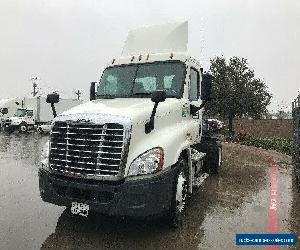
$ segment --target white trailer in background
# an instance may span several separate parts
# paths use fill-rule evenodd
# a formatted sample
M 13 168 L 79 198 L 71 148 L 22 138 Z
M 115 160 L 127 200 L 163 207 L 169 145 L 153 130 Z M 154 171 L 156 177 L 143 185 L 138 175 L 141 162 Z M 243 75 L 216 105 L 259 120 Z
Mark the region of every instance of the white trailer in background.
M 10 117 L 15 115 L 16 111 L 21 105 L 21 99 L 19 98 L 10 98 L 8 99 L 4 99 L 0 100 L 0 125 L 2 128 L 2 123 L 7 119 Z
M 5 130 L 12 132 L 18 130 L 22 132 L 26 132 L 35 128 L 41 125 L 49 124 L 53 118 L 53 113 L 50 104 L 46 102 L 46 97 L 40 97 L 28 98 L 23 98 L 22 102 L 22 106 L 16 110 L 15 115 L 5 120 L 3 124 Z M 56 105 L 56 109 L 57 115 L 69 109 L 82 103 L 83 102 L 79 100 L 69 99 L 61 99 L 59 103 Z

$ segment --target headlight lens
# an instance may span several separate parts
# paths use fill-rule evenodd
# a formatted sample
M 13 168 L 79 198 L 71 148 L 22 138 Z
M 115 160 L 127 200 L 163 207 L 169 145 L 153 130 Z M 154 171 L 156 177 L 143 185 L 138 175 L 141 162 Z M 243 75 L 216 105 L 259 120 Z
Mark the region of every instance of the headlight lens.
M 128 176 L 132 176 L 149 174 L 157 172 L 161 170 L 163 165 L 164 157 L 164 153 L 162 148 L 154 148 L 147 151 L 135 159 L 131 164 L 129 169 Z
M 43 167 L 48 167 L 49 151 L 49 139 L 45 144 L 42 150 L 41 157 L 42 168 Z

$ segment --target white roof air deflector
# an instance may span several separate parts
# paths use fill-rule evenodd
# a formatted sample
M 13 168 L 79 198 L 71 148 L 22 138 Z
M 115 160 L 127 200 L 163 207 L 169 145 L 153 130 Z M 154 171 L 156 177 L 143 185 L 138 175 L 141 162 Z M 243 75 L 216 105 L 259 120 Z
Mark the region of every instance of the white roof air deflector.
M 186 21 L 184 22 L 179 22 L 140 28 L 135 30 L 129 31 L 128 36 L 126 41 L 122 52 L 122 56 L 128 56 L 133 55 L 161 53 L 176 52 L 187 52 L 188 34 L 188 22 Z

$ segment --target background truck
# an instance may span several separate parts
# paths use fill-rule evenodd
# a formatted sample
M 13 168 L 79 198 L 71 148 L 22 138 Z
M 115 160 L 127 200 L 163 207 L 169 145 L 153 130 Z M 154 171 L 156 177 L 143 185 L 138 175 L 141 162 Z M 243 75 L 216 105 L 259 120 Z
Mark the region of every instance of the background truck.
M 26 97 L 22 99 L 22 107 L 17 108 L 15 114 L 4 121 L 3 124 L 5 130 L 12 132 L 16 130 L 23 132 L 34 129 L 35 127 L 40 125 L 49 123 L 53 118 L 53 114 L 51 108 L 47 102 L 45 97 L 37 96 L 39 97 L 29 98 Z M 62 99 L 57 106 L 57 113 L 59 114 L 73 107 L 82 103 L 83 102 L 79 100 L 67 99 Z
M 0 100 L 0 126 L 2 129 L 3 122 L 6 120 L 10 117 L 15 115 L 16 111 L 21 105 L 21 99 L 19 98 L 10 98 L 8 99 L 4 99 Z
M 293 143 L 293 162 L 295 175 L 298 185 L 299 188 L 300 186 L 300 94 L 294 101 L 292 105 L 293 123 L 294 134 Z
M 209 74 L 204 74 L 200 63 L 194 58 L 187 54 L 187 22 L 138 29 L 130 32 L 121 57 L 112 59 L 104 70 L 99 83 L 92 82 L 90 94 L 91 101 L 58 115 L 53 122 L 49 141 L 43 149 L 41 166 L 39 170 L 39 186 L 42 199 L 47 202 L 68 207 L 72 213 L 87 216 L 90 210 L 110 215 L 146 217 L 163 216 L 170 225 L 175 226 L 180 225 L 188 197 L 210 174 L 218 174 L 222 161 L 222 145 L 216 138 L 202 137 L 202 109 L 210 98 L 212 78 Z M 49 95 L 50 104 L 54 102 Z

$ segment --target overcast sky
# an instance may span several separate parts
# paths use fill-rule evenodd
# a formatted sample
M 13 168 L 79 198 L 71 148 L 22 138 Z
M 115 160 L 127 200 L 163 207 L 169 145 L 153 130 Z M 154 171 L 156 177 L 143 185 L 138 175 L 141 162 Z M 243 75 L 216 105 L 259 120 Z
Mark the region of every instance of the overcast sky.
M 73 91 L 77 89 L 83 90 L 86 99 L 89 91 L 89 82 L 99 79 L 103 67 L 114 57 L 120 55 L 128 30 L 139 27 L 175 21 L 189 21 L 189 52 L 202 62 L 206 70 L 209 66 L 209 59 L 217 55 L 224 55 L 225 57 L 240 56 L 247 58 L 250 66 L 255 70 L 256 76 L 264 79 L 274 96 L 272 109 L 277 107 L 277 103 L 287 105 L 295 98 L 300 88 L 300 71 L 299 67 L 300 45 L 300 0 L 187 0 L 183 1 L 165 0 L 26 0 L 0 0 L 0 98 L 29 95 L 32 90 L 30 78 L 35 75 L 41 78 L 39 82 L 42 93 L 57 90 L 65 97 L 74 97 Z

